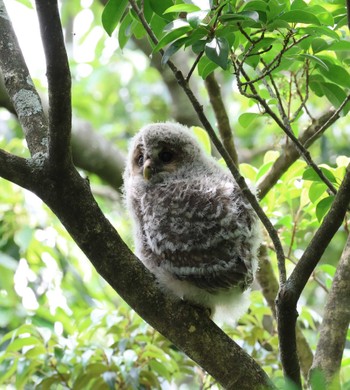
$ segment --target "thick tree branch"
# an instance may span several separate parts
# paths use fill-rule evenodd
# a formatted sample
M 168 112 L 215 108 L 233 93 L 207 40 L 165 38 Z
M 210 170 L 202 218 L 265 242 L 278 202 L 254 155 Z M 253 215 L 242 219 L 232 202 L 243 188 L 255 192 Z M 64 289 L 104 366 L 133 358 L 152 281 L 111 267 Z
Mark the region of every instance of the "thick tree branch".
M 85 121 L 77 119 L 73 121 L 73 129 L 71 143 L 74 164 L 80 168 L 97 175 L 115 190 L 120 191 L 122 184 L 122 174 L 124 170 L 125 162 L 125 154 L 115 145 L 101 135 L 92 127 L 90 123 Z M 15 115 L 16 113 L 8 95 L 2 80 L 0 71 L 0 106 L 5 108 Z M 44 112 L 46 112 L 45 105 L 44 101 Z
M 124 170 L 126 158 L 123 152 L 110 142 L 104 138 L 94 130 L 90 124 L 84 121 L 73 120 L 73 130 L 71 143 L 72 147 L 73 159 L 75 165 L 80 168 L 97 175 L 103 180 L 116 190 L 119 191 L 123 183 L 122 180 L 122 173 Z
M 0 149 L 0 177 L 1 177 L 18 185 L 25 188 L 30 189 L 32 184 L 32 179 L 31 175 L 32 171 L 36 164 L 40 166 L 40 162 L 33 160 L 29 160 L 13 155 L 7 152 Z M 38 154 L 35 156 L 39 156 Z
M 47 122 L 42 107 L 41 101 L 30 76 L 21 51 L 15 34 L 4 4 L 3 0 L 0 0 L 0 67 L 2 71 L 2 75 L 9 95 L 16 112 L 25 135 L 29 150 L 32 156 L 38 153 L 46 153 L 48 137 L 47 128 Z
M 220 87 L 213 72 L 206 78 L 205 82 L 207 89 L 210 101 L 216 117 L 217 123 L 218 128 L 222 142 L 226 150 L 231 157 L 235 165 L 238 166 L 238 157 L 232 133 L 232 131 L 227 113 L 224 103 L 222 99 Z
M 72 162 L 70 148 L 71 126 L 71 79 L 69 67 L 59 15 L 57 0 L 36 0 L 36 6 L 40 24 L 41 37 L 43 43 L 46 60 L 47 75 L 49 94 L 49 159 L 51 167 L 57 169 L 62 169 Z
M 348 207 L 350 199 L 350 167 L 348 167 L 343 181 L 340 187 L 330 210 L 297 264 L 285 285 L 281 286 L 278 296 L 277 305 L 278 327 L 280 342 L 281 358 L 285 373 L 293 381 L 300 386 L 301 385 L 299 364 L 296 350 L 295 333 L 295 328 L 297 317 L 297 313 L 296 306 L 299 298 L 307 282 L 332 238 L 341 225 Z
M 326 304 L 324 308 L 324 314 L 322 324 L 320 330 L 320 334 L 312 369 L 314 370 L 320 370 L 324 373 L 327 383 L 332 383 L 335 388 L 340 388 L 339 378 L 338 376 L 346 340 L 350 319 L 350 307 L 349 303 L 350 291 L 350 236 L 349 236 L 335 274 L 330 292 L 328 296 Z
M 279 289 L 279 285 L 277 280 L 267 253 L 267 247 L 263 244 L 260 249 L 259 262 L 259 268 L 256 276 L 259 284 L 262 290 L 263 295 L 272 311 L 274 317 L 276 318 L 276 309 L 275 302 Z M 313 355 L 309 345 L 302 332 L 299 326 L 297 324 L 296 331 L 296 341 L 299 360 L 303 376 L 307 379 L 313 360 Z

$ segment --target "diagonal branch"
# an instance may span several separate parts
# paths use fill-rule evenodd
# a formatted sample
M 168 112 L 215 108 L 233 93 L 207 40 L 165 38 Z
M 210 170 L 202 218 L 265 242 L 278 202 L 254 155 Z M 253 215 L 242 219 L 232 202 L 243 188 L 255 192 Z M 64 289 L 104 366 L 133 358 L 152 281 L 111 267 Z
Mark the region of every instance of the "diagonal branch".
M 36 6 L 40 24 L 41 36 L 45 52 L 49 95 L 49 159 L 51 166 L 61 169 L 72 162 L 70 147 L 71 129 L 71 79 L 68 61 L 58 9 L 57 0 L 36 0 Z
M 36 160 L 29 160 L 16 156 L 5 151 L 0 148 L 0 177 L 12 182 L 22 187 L 30 190 L 32 187 L 32 176 L 31 178 L 32 169 L 36 164 Z M 39 156 L 40 154 L 35 155 Z
M 240 93 L 244 96 L 255 100 L 263 107 L 265 111 L 275 122 L 283 131 L 294 144 L 296 148 L 300 154 L 304 159 L 310 167 L 312 167 L 317 174 L 320 178 L 327 186 L 334 195 L 337 191 L 333 185 L 323 172 L 312 159 L 310 154 L 308 150 L 300 143 L 298 139 L 293 133 L 289 127 L 285 125 L 275 112 L 271 109 L 266 100 L 260 96 L 254 84 L 250 84 L 251 93 L 246 92 L 242 86 L 242 82 L 240 80 L 240 72 L 246 80 L 250 82 L 250 78 L 243 68 L 243 66 L 240 62 L 238 65 L 232 55 L 232 63 L 235 68 L 235 72 L 238 86 Z
M 0 0 L 0 65 L 5 84 L 9 95 L 19 119 L 19 121 L 24 132 L 29 150 L 32 156 L 38 153 L 47 153 L 47 122 L 43 110 L 40 98 L 35 88 L 24 59 L 5 6 L 3 0 Z
M 217 120 L 217 124 L 221 139 L 225 148 L 231 157 L 236 166 L 238 166 L 238 157 L 232 134 L 232 132 L 229 120 L 225 106 L 223 101 L 219 85 L 213 72 L 206 78 L 205 82 L 207 89 L 210 101 L 214 111 Z
M 288 143 L 285 147 L 283 153 L 276 160 L 268 173 L 258 186 L 258 192 L 260 200 L 266 196 L 266 195 L 277 182 L 279 179 L 300 156 L 299 152 L 292 143 Z M 339 112 L 335 112 L 334 110 L 330 110 L 317 119 L 303 132 L 299 138 L 299 142 L 307 148 L 323 134 L 339 117 Z

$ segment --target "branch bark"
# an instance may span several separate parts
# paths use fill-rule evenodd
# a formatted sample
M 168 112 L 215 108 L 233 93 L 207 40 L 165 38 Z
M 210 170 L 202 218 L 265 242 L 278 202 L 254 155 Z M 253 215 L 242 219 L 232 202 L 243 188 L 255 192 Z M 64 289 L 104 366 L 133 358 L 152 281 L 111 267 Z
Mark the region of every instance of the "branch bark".
M 268 173 L 258 187 L 259 199 L 263 199 L 266 195 L 277 182 L 279 179 L 300 156 L 300 153 L 293 143 L 287 143 L 282 153 L 276 160 Z M 307 148 L 322 135 L 324 131 L 328 129 L 340 116 L 335 114 L 334 110 L 329 110 L 312 123 L 303 133 L 299 138 L 299 142 Z M 322 132 L 318 131 L 322 128 Z
M 215 114 L 218 128 L 223 145 L 228 153 L 231 157 L 235 165 L 238 166 L 238 156 L 234 142 L 232 131 L 226 109 L 224 103 L 222 99 L 220 87 L 213 72 L 206 78 L 205 82 L 209 96 L 209 98 Z
M 325 377 L 327 383 L 333 386 L 340 389 L 339 376 L 339 372 L 350 320 L 350 308 L 349 304 L 350 290 L 350 237 L 349 235 L 334 277 L 332 286 L 326 302 L 322 324 L 320 330 L 320 334 L 312 369 L 313 372 L 321 370 Z
M 65 47 L 63 34 L 60 21 L 57 0 L 45 0 L 47 1 L 36 0 L 36 7 L 39 20 L 41 35 L 45 53 L 49 96 L 49 135 L 48 152 L 50 157 L 49 161 L 53 168 L 58 169 L 62 169 L 66 166 L 72 164 L 70 144 L 71 132 L 71 79 L 67 55 Z
M 29 150 L 32 156 L 38 153 L 45 153 L 47 149 L 48 136 L 47 129 L 47 121 L 44 114 L 40 98 L 35 88 L 26 65 L 10 20 L 7 13 L 3 0 L 0 0 L 0 48 L 1 52 L 0 61 L 0 66 L 6 89 L 17 114 L 20 123 L 26 137 Z

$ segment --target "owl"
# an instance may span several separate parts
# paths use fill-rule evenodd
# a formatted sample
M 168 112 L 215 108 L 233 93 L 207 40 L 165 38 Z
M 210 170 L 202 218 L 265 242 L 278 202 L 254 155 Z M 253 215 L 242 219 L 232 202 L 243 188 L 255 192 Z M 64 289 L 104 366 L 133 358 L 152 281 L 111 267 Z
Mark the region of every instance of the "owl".
M 156 277 L 160 286 L 171 295 L 208 309 L 218 321 L 231 322 L 237 319 L 249 306 L 249 289 L 258 265 L 257 256 L 260 243 L 260 227 L 257 216 L 230 173 L 205 152 L 191 134 L 190 129 L 180 124 L 167 122 L 147 125 L 133 138 L 130 147 L 124 177 L 124 194 L 127 208 L 133 220 L 135 245 L 136 254 L 143 263 Z

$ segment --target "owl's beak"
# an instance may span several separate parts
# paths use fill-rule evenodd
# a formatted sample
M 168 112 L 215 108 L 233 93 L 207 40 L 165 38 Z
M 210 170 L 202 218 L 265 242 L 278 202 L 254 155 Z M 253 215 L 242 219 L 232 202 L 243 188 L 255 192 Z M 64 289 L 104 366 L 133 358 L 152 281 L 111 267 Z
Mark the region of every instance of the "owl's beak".
M 150 159 L 147 159 L 144 164 L 143 171 L 143 176 L 148 182 L 152 176 L 153 171 L 152 164 Z

